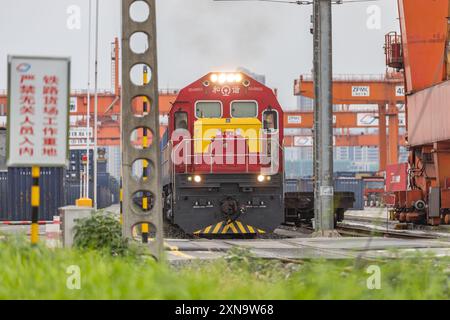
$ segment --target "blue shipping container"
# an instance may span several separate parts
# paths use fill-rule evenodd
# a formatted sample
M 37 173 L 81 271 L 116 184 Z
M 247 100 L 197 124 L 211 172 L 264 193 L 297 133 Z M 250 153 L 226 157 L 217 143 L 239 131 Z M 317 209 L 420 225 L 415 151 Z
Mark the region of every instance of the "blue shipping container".
M 8 197 L 7 193 L 8 187 L 8 175 L 7 171 L 0 171 L 0 217 L 7 216 L 8 212 Z
M 31 192 L 32 180 L 30 168 L 8 168 L 7 181 L 8 185 L 7 194 L 7 213 L 1 213 L 0 220 L 15 221 L 27 221 L 31 220 Z M 39 220 L 53 220 L 53 216 L 58 215 L 58 208 L 64 206 L 65 202 L 64 195 L 64 177 L 65 173 L 63 168 L 41 168 L 41 175 L 39 180 L 40 188 L 40 197 Z
M 357 210 L 364 210 L 364 184 L 363 180 L 355 178 L 339 178 L 334 180 L 334 184 L 335 192 L 353 192 L 355 196 L 355 201 L 352 209 Z M 302 179 L 298 180 L 298 189 L 294 191 L 303 192 L 314 192 L 314 184 L 313 179 L 309 178 L 307 179 Z M 293 180 L 289 180 L 290 188 L 291 190 L 293 184 Z M 285 186 L 288 187 L 288 185 Z

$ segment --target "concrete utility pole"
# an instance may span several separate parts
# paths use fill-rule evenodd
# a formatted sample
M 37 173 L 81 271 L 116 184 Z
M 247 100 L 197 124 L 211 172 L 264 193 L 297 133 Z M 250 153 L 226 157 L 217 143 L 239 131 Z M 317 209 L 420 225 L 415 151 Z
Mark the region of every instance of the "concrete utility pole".
M 332 4 L 330 0 L 314 0 L 314 64 L 315 90 L 316 94 L 315 99 L 315 126 L 314 135 L 315 141 L 314 146 L 315 182 L 315 204 L 316 224 L 315 228 L 318 236 L 329 236 L 334 235 L 334 205 L 333 200 L 334 196 L 333 177 L 333 125 L 332 121 L 333 117 L 332 102 L 332 13 L 331 8 Z
M 160 174 L 161 160 L 159 123 L 157 54 L 155 0 L 122 0 L 122 126 L 122 151 L 123 195 L 123 237 L 131 239 L 133 228 L 140 226 L 149 228 L 149 241 L 148 246 L 152 254 L 158 259 L 162 258 L 163 250 L 162 191 Z M 134 130 L 147 128 L 152 135 L 151 145 L 146 148 L 139 149 L 132 145 L 131 138 Z M 130 72 L 133 67 L 141 64 L 148 65 L 151 77 L 148 84 L 137 85 L 132 82 Z M 130 47 L 130 37 L 136 32 L 143 32 L 147 34 L 149 45 L 148 50 L 141 54 L 133 52 Z M 150 102 L 149 112 L 140 117 L 135 116 L 132 109 L 132 100 L 136 97 L 144 97 Z M 146 179 L 134 179 L 132 175 L 132 167 L 133 163 L 140 160 L 145 160 L 151 169 Z M 146 11 L 139 7 L 139 13 L 150 12 L 147 18 L 143 20 L 133 20 L 130 15 L 130 6 L 142 4 L 149 6 Z M 145 197 L 150 199 L 144 209 L 137 200 Z
M 319 194 L 318 167 L 319 159 L 318 155 L 320 151 L 320 144 L 318 132 L 319 132 L 319 105 L 318 98 L 314 98 L 314 103 L 313 142 L 313 165 L 314 187 L 314 229 L 318 231 L 319 225 L 320 208 L 319 203 L 320 199 Z M 319 61 L 319 21 L 318 17 L 319 1 L 314 1 L 312 21 L 313 25 L 313 69 L 314 91 L 314 97 L 319 97 L 319 86 L 317 85 L 319 80 L 319 67 L 318 69 Z

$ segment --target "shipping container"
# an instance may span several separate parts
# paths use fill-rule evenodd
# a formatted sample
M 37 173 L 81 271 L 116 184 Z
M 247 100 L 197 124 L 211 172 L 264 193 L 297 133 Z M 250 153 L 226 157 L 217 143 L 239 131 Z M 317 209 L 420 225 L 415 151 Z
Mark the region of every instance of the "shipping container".
M 2 213 L 0 220 L 17 221 L 26 221 L 31 219 L 31 192 L 32 180 L 30 168 L 9 168 L 7 174 L 7 212 Z M 65 203 L 64 194 L 64 181 L 65 173 L 63 168 L 41 168 L 41 175 L 39 180 L 40 192 L 39 220 L 53 220 L 53 216 L 58 215 L 58 208 L 62 207 Z
M 287 179 L 285 180 L 284 191 L 285 193 L 298 192 L 299 190 L 299 180 L 295 179 Z
M 8 197 L 7 193 L 8 187 L 8 175 L 7 171 L 0 171 L 0 217 L 6 217 L 8 213 Z
M 303 192 L 313 192 L 314 190 L 314 183 L 312 178 L 304 178 L 298 180 L 298 190 L 296 191 Z
M 353 192 L 355 197 L 355 201 L 352 209 L 357 210 L 364 210 L 364 183 L 362 179 L 348 178 L 339 178 L 334 180 L 335 192 Z M 293 191 L 302 192 L 314 192 L 314 184 L 313 179 L 309 178 L 305 179 L 306 178 L 297 180 L 297 190 Z M 290 184 L 289 188 L 293 188 L 293 179 L 288 183 Z
M 78 181 L 67 180 L 65 184 L 65 190 L 64 188 L 65 198 L 65 205 L 71 206 L 75 205 L 76 201 L 76 200 L 80 198 L 80 182 Z
M 103 209 L 108 207 L 119 202 L 119 187 L 117 182 L 113 177 L 112 179 L 108 173 L 99 173 L 97 181 L 98 184 L 97 189 L 97 209 Z M 80 198 L 80 185 L 79 181 L 67 181 L 65 191 L 66 205 L 75 205 L 76 200 Z M 92 200 L 94 198 L 93 187 L 93 183 L 91 180 L 89 188 L 89 196 Z
M 341 178 L 343 179 L 335 179 L 335 192 L 353 192 L 354 194 L 355 201 L 353 205 L 352 209 L 357 210 L 364 210 L 364 181 L 361 179 Z
M 7 169 L 6 164 L 6 130 L 0 128 L 0 170 L 5 170 Z
M 415 130 L 408 130 L 408 143 L 412 146 L 418 146 L 426 144 L 431 144 L 437 141 L 444 141 L 450 139 L 450 128 L 448 124 L 450 121 L 450 112 L 448 112 L 448 101 L 450 101 L 450 80 L 436 85 L 429 88 L 416 92 L 412 95 L 408 96 L 408 117 L 407 121 L 409 127 Z

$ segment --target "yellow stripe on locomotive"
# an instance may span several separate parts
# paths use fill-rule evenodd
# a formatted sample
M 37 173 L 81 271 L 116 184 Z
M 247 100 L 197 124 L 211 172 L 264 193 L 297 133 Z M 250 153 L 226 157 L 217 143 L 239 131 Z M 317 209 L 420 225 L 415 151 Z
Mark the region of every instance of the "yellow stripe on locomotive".
M 264 230 L 256 228 L 252 226 L 243 224 L 243 223 L 237 220 L 235 221 L 230 221 L 226 223 L 222 221 L 216 224 L 211 225 L 203 229 L 194 232 L 195 235 L 231 234 L 263 234 L 267 233 Z
M 239 136 L 247 139 L 248 149 L 248 153 L 259 153 L 261 149 L 260 139 L 260 135 L 262 128 L 262 124 L 260 120 L 255 118 L 203 118 L 194 122 L 194 149 L 196 154 L 206 153 L 210 152 L 209 148 L 211 143 L 211 140 L 219 135 L 225 138 L 227 134 L 231 134 L 231 136 Z

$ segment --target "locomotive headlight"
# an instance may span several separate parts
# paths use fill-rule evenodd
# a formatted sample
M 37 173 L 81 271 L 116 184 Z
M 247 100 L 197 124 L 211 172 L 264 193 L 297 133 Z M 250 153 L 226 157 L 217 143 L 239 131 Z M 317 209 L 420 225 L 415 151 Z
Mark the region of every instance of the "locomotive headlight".
M 196 183 L 200 183 L 202 180 L 201 176 L 197 175 L 195 177 L 194 175 L 194 180 Z
M 218 78 L 219 83 L 223 84 L 224 83 L 225 83 L 227 79 L 227 75 L 225 74 L 220 74 Z
M 219 74 L 212 74 L 209 80 L 213 83 L 218 83 L 222 84 L 227 83 L 240 83 L 244 80 L 242 74 L 238 73 L 221 73 Z
M 193 179 L 190 175 L 187 179 L 190 183 Z
M 263 175 L 259 175 L 257 178 L 259 182 L 264 182 L 265 180 L 265 176 Z
M 267 181 L 271 181 L 271 176 L 267 176 L 266 179 Z

